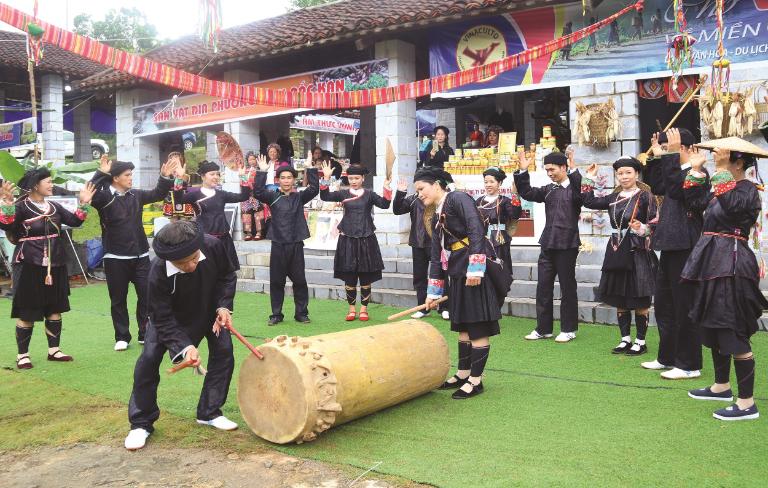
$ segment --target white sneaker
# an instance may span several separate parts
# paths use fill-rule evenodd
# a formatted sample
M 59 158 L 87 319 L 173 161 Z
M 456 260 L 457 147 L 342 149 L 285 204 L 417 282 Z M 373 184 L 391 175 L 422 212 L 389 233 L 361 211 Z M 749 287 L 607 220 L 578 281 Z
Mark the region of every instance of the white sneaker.
M 665 379 L 675 380 L 680 379 L 690 379 L 697 378 L 701 376 L 700 370 L 688 371 L 677 368 L 674 368 L 670 370 L 661 373 L 661 377 Z
M 420 319 L 427 316 L 428 314 L 422 312 L 422 311 L 418 311 L 411 315 L 411 318 L 416 319 Z
M 127 350 L 129 344 L 125 341 L 118 341 L 115 343 L 114 350 L 117 351 L 123 351 Z
M 239 427 L 236 423 L 228 419 L 224 416 L 220 416 L 208 421 L 202 420 L 197 420 L 198 424 L 211 426 L 221 430 L 230 431 L 235 430 Z
M 443 311 L 441 315 L 444 320 L 450 320 L 450 315 L 449 311 Z
M 555 342 L 562 343 L 566 343 L 571 341 L 576 338 L 576 333 L 574 332 L 562 332 L 555 338 Z
M 642 362 L 641 365 L 642 368 L 652 370 L 656 370 L 671 369 L 671 366 L 667 366 L 661 363 L 657 360 L 653 360 L 653 361 Z
M 140 449 L 145 447 L 146 441 L 150 434 L 148 431 L 142 428 L 137 428 L 130 431 L 128 435 L 125 439 L 124 445 L 126 449 L 132 451 Z
M 523 337 L 527 340 L 533 340 L 548 339 L 553 337 L 553 334 L 543 334 L 545 335 L 540 334 L 535 330 L 534 329 L 531 333 Z

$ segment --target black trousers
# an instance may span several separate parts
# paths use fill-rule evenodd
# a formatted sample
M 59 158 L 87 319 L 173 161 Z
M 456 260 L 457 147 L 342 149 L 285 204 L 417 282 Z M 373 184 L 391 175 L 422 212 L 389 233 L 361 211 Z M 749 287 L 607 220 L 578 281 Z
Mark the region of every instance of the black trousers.
M 290 278 L 292 283 L 295 307 L 295 317 L 308 316 L 308 309 L 309 295 L 307 282 L 305 274 L 305 264 L 303 242 L 291 243 L 278 243 L 273 241 L 271 245 L 270 264 L 270 296 L 272 312 L 272 317 L 283 318 L 282 308 L 285 294 L 286 277 Z
M 679 368 L 688 371 L 698 370 L 702 369 L 701 334 L 700 328 L 690 320 L 689 315 L 693 303 L 695 289 L 693 284 L 688 282 L 682 282 L 680 277 L 691 250 L 680 251 L 661 251 L 654 301 L 654 306 L 660 341 L 657 360 L 662 364 Z
M 136 319 L 138 324 L 139 340 L 143 340 L 149 316 L 147 298 L 149 282 L 148 277 L 150 266 L 149 257 L 130 259 L 122 259 L 108 258 L 104 259 L 104 267 L 111 304 L 111 313 L 115 334 L 115 341 L 123 341 L 130 342 L 132 338 L 129 326 L 129 317 L 127 303 L 129 284 L 133 283 L 137 298 Z
M 147 329 L 145 345 L 135 366 L 133 388 L 129 402 L 128 413 L 131 429 L 140 428 L 152 432 L 154 422 L 159 418 L 160 412 L 157 402 L 157 389 L 160 382 L 160 365 L 168 349 L 159 342 L 154 327 L 150 324 Z M 233 347 L 230 333 L 226 330 L 221 330 L 218 338 L 210 329 L 206 336 L 209 352 L 207 371 L 197 409 L 197 420 L 211 420 L 222 415 L 221 407 L 225 404 L 234 367 Z
M 578 307 L 577 286 L 575 272 L 576 261 L 578 254 L 578 248 L 562 250 L 548 250 L 542 249 L 538 261 L 538 280 L 536 294 L 537 324 L 536 330 L 540 334 L 553 334 L 553 299 L 555 278 L 558 278 L 562 295 L 561 300 L 560 314 L 561 332 L 575 332 L 578 328 Z

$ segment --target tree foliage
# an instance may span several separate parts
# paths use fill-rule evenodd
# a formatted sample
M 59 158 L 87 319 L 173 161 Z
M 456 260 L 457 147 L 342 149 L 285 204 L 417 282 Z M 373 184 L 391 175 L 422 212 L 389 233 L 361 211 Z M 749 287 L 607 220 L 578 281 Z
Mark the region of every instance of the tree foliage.
M 85 13 L 77 15 L 74 19 L 74 31 L 79 34 L 96 39 L 116 48 L 131 52 L 145 52 L 158 46 L 157 29 L 147 21 L 146 16 L 136 8 L 127 8 L 123 7 L 118 10 L 113 9 L 108 12 L 103 20 L 94 20 L 90 15 Z

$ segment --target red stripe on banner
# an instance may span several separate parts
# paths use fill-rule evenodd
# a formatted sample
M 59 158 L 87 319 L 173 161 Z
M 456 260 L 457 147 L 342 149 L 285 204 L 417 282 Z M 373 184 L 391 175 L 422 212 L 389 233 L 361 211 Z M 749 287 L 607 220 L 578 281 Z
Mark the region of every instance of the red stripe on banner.
M 208 79 L 110 47 L 95 40 L 78 35 L 41 21 L 36 22 L 44 31 L 43 40 L 98 63 L 127 73 L 135 77 L 190 92 L 249 103 L 280 107 L 326 109 L 351 108 L 401 101 L 444 91 L 474 83 L 491 75 L 497 75 L 523 64 L 531 63 L 535 66 L 549 62 L 546 56 L 563 47 L 577 42 L 609 24 L 616 18 L 643 7 L 643 0 L 639 1 L 596 23 L 565 37 L 551 40 L 489 64 L 416 82 L 384 88 L 335 93 L 325 96 L 309 93 L 293 93 L 289 91 L 257 88 Z M 31 20 L 26 14 L 4 3 L 0 3 L 0 21 L 24 31 Z M 514 16 L 522 18 L 527 14 L 523 12 Z

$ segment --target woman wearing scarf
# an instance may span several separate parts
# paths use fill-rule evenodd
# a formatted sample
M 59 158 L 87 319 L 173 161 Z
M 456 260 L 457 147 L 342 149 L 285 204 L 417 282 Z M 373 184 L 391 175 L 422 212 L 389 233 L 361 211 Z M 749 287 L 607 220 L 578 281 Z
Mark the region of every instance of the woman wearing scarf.
M 240 178 L 240 193 L 235 193 L 219 190 L 221 176 L 219 166 L 213 162 L 204 161 L 199 165 L 198 173 L 202 179 L 202 186 L 190 190 L 183 195 L 183 203 L 192 205 L 198 224 L 203 233 L 214 236 L 223 242 L 228 255 L 235 269 L 240 269 L 238 257 L 230 232 L 230 225 L 226 218 L 224 210 L 227 203 L 238 203 L 247 201 L 251 195 L 251 187 L 248 181 L 245 168 L 240 168 L 239 172 Z
M 435 301 L 447 293 L 450 298 L 451 330 L 459 333 L 458 352 L 458 371 L 442 385 L 440 389 L 457 389 L 451 397 L 455 399 L 467 399 L 483 392 L 482 375 L 490 350 L 489 336 L 499 335 L 500 306 L 496 290 L 486 275 L 486 242 L 483 222 L 472 198 L 464 192 L 447 192 L 447 185 L 453 181 L 449 174 L 437 168 L 426 167 L 418 170 L 414 177 L 415 188 L 425 205 L 436 205 L 431 247 L 431 257 L 427 301 L 427 309 L 436 308 Z M 449 277 L 449 290 L 445 287 L 444 273 Z
M 430 150 L 427 154 L 426 160 L 421 162 L 420 166 L 431 166 L 443 169 L 450 156 L 454 154 L 454 150 L 449 145 L 448 137 L 450 132 L 448 128 L 444 126 L 437 126 L 434 131 L 434 138 L 430 146 Z
M 758 331 L 758 321 L 768 304 L 760 289 L 760 267 L 749 243 L 750 232 L 760 217 L 761 210 L 761 198 L 755 183 L 746 178 L 746 171 L 756 164 L 756 157 L 768 157 L 768 152 L 737 137 L 715 140 L 699 146 L 714 149 L 716 172 L 709 180 L 703 170 L 704 158 L 690 158 L 691 168 L 683 186 L 687 201 L 709 201 L 705 211 L 703 232 L 690 255 L 681 275 L 682 279 L 695 284 L 694 299 L 689 317 L 695 323 L 700 324 L 702 343 L 711 350 L 715 380 L 711 386 L 689 391 L 689 396 L 695 399 L 731 402 L 733 397 L 730 381 L 731 361 L 734 366 L 738 387 L 736 403 L 713 412 L 713 417 L 720 420 L 748 420 L 760 417 L 753 395 L 756 367 L 749 338 Z
M 511 237 L 514 233 L 513 228 L 517 223 L 522 211 L 520 199 L 516 194 L 512 194 L 511 198 L 500 194 L 500 187 L 506 176 L 505 171 L 492 166 L 483 173 L 484 179 L 485 195 L 478 198 L 476 202 L 486 229 L 486 237 L 491 243 L 496 254 L 494 257 L 503 261 L 505 270 L 511 275 L 512 269 L 511 248 L 510 250 Z
M 324 163 L 322 168 L 324 178 L 320 183 L 320 198 L 324 201 L 341 203 L 345 213 L 338 225 L 339 234 L 334 260 L 334 277 L 344 281 L 349 310 L 345 320 L 352 321 L 356 319 L 357 286 L 359 281 L 361 304 L 359 317 L 361 321 L 369 321 L 367 306 L 371 297 L 372 283 L 381 280 L 384 266 L 373 220 L 373 207 L 389 209 L 392 198 L 389 179 L 384 181 L 382 196 L 363 188 L 363 183 L 368 170 L 361 166 L 350 166 L 347 172 L 350 188 L 334 192 L 329 191 L 330 179 L 334 171 L 330 163 Z
M 655 219 L 657 210 L 655 197 L 648 191 L 638 187 L 638 176 L 643 166 L 634 157 L 622 156 L 613 165 L 619 185 L 615 192 L 605 196 L 596 196 L 594 190 L 598 168 L 594 163 L 588 168 L 586 177 L 582 179 L 581 191 L 584 207 L 596 210 L 607 210 L 614 232 L 607 243 L 599 288 L 601 300 L 617 309 L 617 317 L 622 341 L 612 350 L 612 354 L 640 355 L 647 352 L 645 339 L 648 328 L 649 310 L 654 293 L 658 261 L 656 255 L 650 248 L 651 221 Z M 636 338 L 633 345 L 631 337 L 632 310 L 635 310 Z
M 72 357 L 60 351 L 60 339 L 62 328 L 62 313 L 70 310 L 69 299 L 69 280 L 65 260 L 65 243 L 61 238 L 62 226 L 79 227 L 85 220 L 91 199 L 96 190 L 92 183 L 87 183 L 79 195 L 79 206 L 75 213 L 70 212 L 58 203 L 45 201 L 53 194 L 53 183 L 50 172 L 45 168 L 37 168 L 26 172 L 17 185 L 27 193 L 14 203 L 13 186 L 10 182 L 4 182 L 0 191 L 0 229 L 12 232 L 19 241 L 15 260 L 23 265 L 13 299 L 11 317 L 16 318 L 17 364 L 17 369 L 29 369 L 33 367 L 29 354 L 29 346 L 35 322 L 45 320 L 45 330 L 48 343 L 48 361 L 71 362 Z

